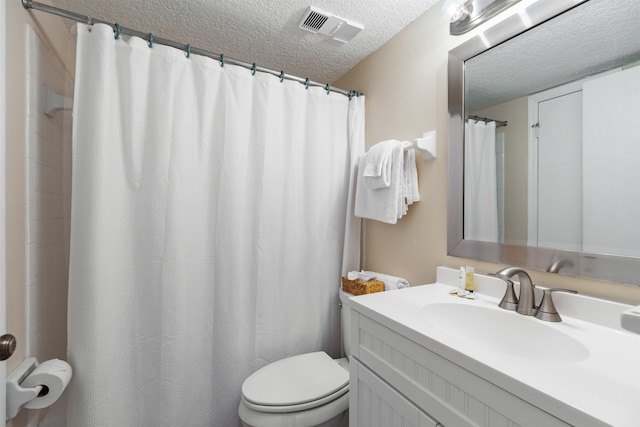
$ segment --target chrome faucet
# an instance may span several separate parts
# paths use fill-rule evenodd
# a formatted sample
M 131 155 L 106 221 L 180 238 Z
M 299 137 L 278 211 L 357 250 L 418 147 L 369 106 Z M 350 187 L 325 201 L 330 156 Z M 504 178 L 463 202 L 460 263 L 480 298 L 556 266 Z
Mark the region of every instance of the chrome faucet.
M 551 266 L 548 267 L 546 271 L 552 273 L 560 273 L 560 270 L 565 267 L 570 268 L 572 268 L 574 265 L 573 261 L 570 259 L 559 258 L 554 261 Z
M 512 309 L 513 304 L 517 304 L 515 310 L 517 312 L 524 315 L 531 316 L 535 315 L 537 311 L 535 304 L 535 297 L 534 290 L 535 286 L 527 272 L 521 268 L 515 267 L 507 267 L 497 272 L 495 275 L 508 283 L 507 292 L 504 298 L 510 297 L 511 301 L 508 301 L 508 306 L 506 307 L 501 304 L 502 308 Z M 515 294 L 512 287 L 513 283 L 510 279 L 514 276 L 518 276 L 520 285 L 520 292 L 519 297 L 514 302 Z
M 526 271 L 517 267 L 507 267 L 492 275 L 497 277 L 506 282 L 507 286 L 506 292 L 498 306 L 504 309 L 514 311 L 524 315 L 533 316 L 541 320 L 552 322 L 560 322 L 562 320 L 556 309 L 552 299 L 552 292 L 564 292 L 576 294 L 576 291 L 567 289 L 557 288 L 544 289 L 543 296 L 539 306 L 535 306 L 535 295 L 534 291 L 535 287 L 530 277 Z M 513 287 L 514 283 L 510 278 L 514 276 L 519 276 L 520 292 L 519 299 L 516 295 Z

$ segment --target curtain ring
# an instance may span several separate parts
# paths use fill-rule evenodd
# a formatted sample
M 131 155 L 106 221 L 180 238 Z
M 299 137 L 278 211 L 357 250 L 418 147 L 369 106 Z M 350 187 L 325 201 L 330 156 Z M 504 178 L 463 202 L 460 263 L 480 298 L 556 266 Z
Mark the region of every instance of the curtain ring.
M 187 44 L 186 51 L 186 57 L 189 58 L 190 58 L 191 51 L 191 47 L 190 44 Z
M 305 81 L 305 89 L 307 89 L 308 90 L 310 82 L 309 78 L 306 78 Z
M 329 95 L 331 90 L 331 87 L 329 83 L 327 83 L 325 88 L 327 92 L 327 95 Z
M 151 48 L 153 47 L 153 33 L 149 33 L 149 44 L 148 42 L 149 48 Z
M 252 65 L 251 72 L 252 75 L 255 75 L 256 71 L 256 64 L 255 61 Z
M 119 24 L 117 22 L 115 25 L 115 37 L 114 35 L 115 40 L 118 40 L 120 36 L 121 32 L 121 28 Z
M 351 89 L 348 93 L 348 98 L 350 102 L 353 96 L 353 92 Z
M 225 63 L 225 58 L 223 53 L 221 54 L 220 55 L 220 66 L 223 67 L 224 67 Z
M 281 70 L 280 75 L 280 82 L 282 83 L 285 77 L 285 74 L 283 70 Z

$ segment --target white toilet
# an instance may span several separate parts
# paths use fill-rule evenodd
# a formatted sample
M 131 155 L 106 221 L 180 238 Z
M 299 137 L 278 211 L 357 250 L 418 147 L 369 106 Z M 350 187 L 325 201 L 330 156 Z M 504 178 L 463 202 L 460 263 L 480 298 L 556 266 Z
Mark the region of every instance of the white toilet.
M 324 352 L 314 352 L 286 358 L 272 363 L 260 369 L 247 378 L 242 385 L 242 394 L 238 412 L 243 424 L 248 427 L 285 427 L 318 426 L 325 427 L 343 425 L 348 425 L 349 375 L 347 358 L 333 359 Z M 342 330 L 342 339 L 345 355 L 350 356 L 349 335 L 350 315 L 349 294 L 339 289 L 339 297 L 342 304 L 341 316 Z

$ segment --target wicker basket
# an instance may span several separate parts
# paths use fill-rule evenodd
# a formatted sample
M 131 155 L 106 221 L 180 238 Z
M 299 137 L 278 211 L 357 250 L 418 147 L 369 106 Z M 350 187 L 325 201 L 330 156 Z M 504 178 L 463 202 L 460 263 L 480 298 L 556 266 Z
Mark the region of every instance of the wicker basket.
M 384 291 L 384 282 L 377 280 L 364 281 L 358 280 L 350 280 L 345 277 L 342 277 L 342 289 L 354 295 L 361 295 L 373 293 L 380 292 Z

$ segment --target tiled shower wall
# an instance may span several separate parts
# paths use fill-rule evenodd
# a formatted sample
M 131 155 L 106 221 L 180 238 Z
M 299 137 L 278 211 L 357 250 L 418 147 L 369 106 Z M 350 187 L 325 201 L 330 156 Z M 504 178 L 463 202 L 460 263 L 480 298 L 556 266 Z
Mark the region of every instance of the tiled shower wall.
M 66 359 L 67 284 L 68 280 L 71 188 L 71 110 L 58 111 L 52 118 L 45 115 L 46 103 L 46 87 L 61 95 L 72 97 L 73 84 L 60 61 L 34 31 L 29 26 L 26 39 L 27 59 L 27 156 L 27 269 L 26 275 L 27 319 L 27 356 L 36 357 L 39 362 L 54 358 Z M 64 425 L 65 403 L 63 398 L 46 411 L 28 411 L 29 426 L 43 426 Z

